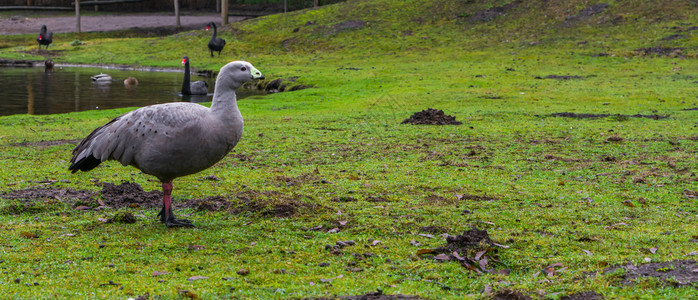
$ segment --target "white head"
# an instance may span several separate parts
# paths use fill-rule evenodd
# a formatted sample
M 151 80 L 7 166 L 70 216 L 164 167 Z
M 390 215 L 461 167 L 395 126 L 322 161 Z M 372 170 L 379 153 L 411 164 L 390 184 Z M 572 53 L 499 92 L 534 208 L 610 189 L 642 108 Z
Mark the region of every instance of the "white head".
M 264 75 L 251 64 L 245 61 L 234 61 L 227 64 L 221 68 L 216 81 L 216 86 L 227 87 L 232 89 L 236 89 L 246 82 L 256 79 L 264 79 Z

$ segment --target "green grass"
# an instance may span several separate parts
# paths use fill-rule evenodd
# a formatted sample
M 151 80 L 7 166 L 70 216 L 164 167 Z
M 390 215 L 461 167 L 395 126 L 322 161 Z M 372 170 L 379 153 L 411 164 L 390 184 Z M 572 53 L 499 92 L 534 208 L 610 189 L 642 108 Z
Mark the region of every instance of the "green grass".
M 245 135 L 233 152 L 208 171 L 175 180 L 174 202 L 220 195 L 230 200 L 235 212 L 177 211 L 194 220 L 196 229 L 167 229 L 156 221 L 157 209 L 127 208 L 139 219 L 136 224 L 104 223 L 98 219 L 114 217 L 118 210 L 77 211 L 72 199 L 39 201 L 18 215 L 22 202 L 2 199 L 0 210 L 0 287 L 10 298 L 126 298 L 148 293 L 165 299 L 178 298 L 184 289 L 204 298 L 296 298 L 362 294 L 379 289 L 389 294 L 410 294 L 432 299 L 481 298 L 485 287 L 516 290 L 550 299 L 591 289 L 609 298 L 689 299 L 698 296 L 696 287 L 678 287 L 650 277 L 631 287 L 620 283 L 621 272 L 592 274 L 614 265 L 687 259 L 686 254 L 697 250 L 696 199 L 684 198 L 684 190 L 698 190 L 696 153 L 698 118 L 695 110 L 696 96 L 698 33 L 684 29 L 698 25 L 696 6 L 684 1 L 669 1 L 661 7 L 641 1 L 611 1 L 607 11 L 566 28 L 560 23 L 589 4 L 583 1 L 567 1 L 563 4 L 531 1 L 490 22 L 468 22 L 477 11 L 506 3 L 502 1 L 406 1 L 364 0 L 249 20 L 225 27 L 222 34 L 228 43 L 222 57 L 209 58 L 205 45 L 208 35 L 201 30 L 160 38 L 123 38 L 97 35 L 84 46 L 69 46 L 70 39 L 53 41 L 54 61 L 69 63 L 110 63 L 176 67 L 184 54 L 206 68 L 217 69 L 230 60 L 247 59 L 269 78 L 299 76 L 298 81 L 315 88 L 240 101 L 239 105 L 245 119 Z M 43 116 L 18 115 L 0 118 L 0 192 L 40 186 L 100 191 L 95 182 L 135 181 L 147 190 L 160 189 L 157 180 L 111 161 L 86 174 L 66 172 L 72 144 L 20 147 L 14 143 L 83 138 L 93 129 L 134 108 Z M 498 250 L 498 269 L 511 269 L 511 274 L 476 274 L 454 262 L 440 263 L 417 254 L 417 250 L 445 245 L 443 238 L 420 236 L 420 227 L 438 226 L 454 236 L 473 226 L 486 229 L 494 241 L 511 247 Z M 441 109 L 464 123 L 459 126 L 416 126 L 399 124 L 413 113 L 430 107 Z M 556 112 L 671 115 L 665 119 L 626 118 L 572 119 L 549 116 Z M 292 218 L 274 218 L 263 214 L 271 205 L 306 202 Z M 638 56 L 634 49 L 660 46 L 684 48 L 681 57 Z M 0 57 L 43 59 L 31 44 L 0 50 Z M 336 32 L 333 25 L 350 19 L 363 19 L 367 27 Z M 325 249 L 325 245 L 349 239 L 357 243 L 335 256 Z M 569 269 L 553 277 L 545 277 L 542 268 L 559 262 Z M 567 80 L 535 79 L 549 75 L 576 75 L 584 78 Z M 339 233 L 306 230 L 318 226 L 341 229 Z M 489 196 L 494 200 L 474 200 L 456 195 Z M 675 32 L 685 35 L 684 39 L 661 41 Z M 220 177 L 221 181 L 199 180 L 209 175 Z M 337 202 L 340 197 L 352 197 L 357 201 Z M 186 281 L 195 274 L 209 279 Z M 388 202 L 368 201 L 378 195 Z M 167 271 L 169 275 L 151 276 L 156 271 Z M 242 268 L 250 272 L 245 276 L 235 273 Z M 370 248 L 370 240 L 382 241 Z

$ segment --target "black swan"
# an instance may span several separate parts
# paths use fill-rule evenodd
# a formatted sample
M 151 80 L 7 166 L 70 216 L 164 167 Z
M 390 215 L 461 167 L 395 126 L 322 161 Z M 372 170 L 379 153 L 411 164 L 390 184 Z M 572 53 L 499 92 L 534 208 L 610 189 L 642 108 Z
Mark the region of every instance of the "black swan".
M 181 64 L 185 66 L 184 77 L 181 92 L 182 95 L 207 95 L 208 91 L 208 84 L 204 81 L 200 81 L 190 82 L 190 64 L 188 56 L 184 56 Z
M 40 49 L 41 45 L 45 45 L 48 50 L 48 46 L 52 43 L 52 39 L 53 33 L 51 32 L 47 33 L 47 29 L 46 25 L 42 25 L 40 32 L 36 40 L 39 44 Z
M 208 44 L 208 47 L 210 51 L 211 57 L 213 57 L 213 53 L 214 51 L 218 51 L 220 57 L 221 52 L 224 47 L 226 43 L 226 41 L 216 36 L 217 34 L 217 28 L 214 22 L 209 22 L 211 23 L 208 23 L 206 28 L 207 32 L 212 26 L 213 28 L 213 33 L 211 38 Z
M 92 170 L 105 160 L 118 160 L 123 166 L 132 165 L 146 174 L 155 176 L 162 182 L 163 196 L 163 207 L 159 214 L 160 221 L 169 227 L 178 226 L 193 226 L 191 221 L 184 219 L 176 219 L 172 211 L 171 196 L 173 179 L 202 171 L 212 166 L 227 155 L 239 141 L 243 132 L 243 119 L 237 105 L 235 90 L 244 83 L 256 79 L 264 79 L 263 74 L 246 61 L 233 61 L 222 67 L 216 80 L 212 105 L 208 107 L 188 102 L 177 102 L 147 106 L 130 112 L 115 118 L 106 124 L 96 129 L 80 142 L 73 150 L 69 168 L 72 172 Z

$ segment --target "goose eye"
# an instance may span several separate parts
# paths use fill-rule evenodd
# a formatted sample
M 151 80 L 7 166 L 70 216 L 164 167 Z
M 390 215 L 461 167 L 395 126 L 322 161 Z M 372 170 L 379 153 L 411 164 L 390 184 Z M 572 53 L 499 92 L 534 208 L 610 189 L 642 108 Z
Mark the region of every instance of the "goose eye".
M 245 71 L 248 69 L 246 67 L 242 67 L 241 70 L 241 71 Z

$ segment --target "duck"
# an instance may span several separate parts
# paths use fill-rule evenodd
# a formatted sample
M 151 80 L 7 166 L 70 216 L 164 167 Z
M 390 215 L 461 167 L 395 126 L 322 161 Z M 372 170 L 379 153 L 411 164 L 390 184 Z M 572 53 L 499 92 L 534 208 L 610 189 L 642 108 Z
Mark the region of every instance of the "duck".
M 124 85 L 129 86 L 135 86 L 139 84 L 138 80 L 134 77 L 128 77 L 123 81 Z
M 45 45 L 48 50 L 48 46 L 52 43 L 53 32 L 51 32 L 47 33 L 47 29 L 46 25 L 42 25 L 40 32 L 36 39 L 39 44 L 39 48 L 41 48 L 41 45 Z
M 54 62 L 50 59 L 46 59 L 44 63 L 45 68 L 44 71 L 48 73 L 54 71 Z
M 132 166 L 144 173 L 155 177 L 161 182 L 163 191 L 162 208 L 158 215 L 159 221 L 168 227 L 194 227 L 191 220 L 175 218 L 172 208 L 173 179 L 197 173 L 211 167 L 227 155 L 236 145 L 242 136 L 243 130 L 243 117 L 237 105 L 236 90 L 245 82 L 265 78 L 251 63 L 244 61 L 234 61 L 227 64 L 220 69 L 215 85 L 213 99 L 210 107 L 190 102 L 175 102 L 146 106 L 124 114 L 95 129 L 81 141 L 73 150 L 68 169 L 73 173 L 90 171 L 104 161 L 115 160 L 126 166 Z
M 204 81 L 200 81 L 190 82 L 190 62 L 188 57 L 184 56 L 182 60 L 182 64 L 185 68 L 184 73 L 184 77 L 182 85 L 181 94 L 184 95 L 208 95 L 208 84 Z
M 214 57 L 213 53 L 214 51 L 218 51 L 219 55 L 220 56 L 223 49 L 226 43 L 226 41 L 216 36 L 217 34 L 217 28 L 214 22 L 211 22 L 207 24 L 206 28 L 207 32 L 212 26 L 213 28 L 213 33 L 211 39 L 209 40 L 208 47 L 210 51 L 211 57 Z
M 112 81 L 112 77 L 110 75 L 102 73 L 101 73 L 91 77 L 91 78 L 94 82 L 101 83 L 109 83 Z

